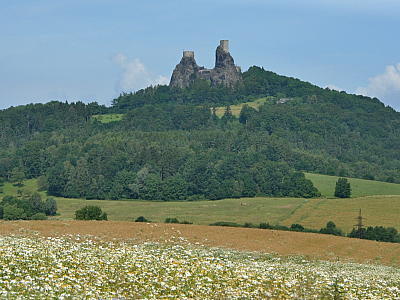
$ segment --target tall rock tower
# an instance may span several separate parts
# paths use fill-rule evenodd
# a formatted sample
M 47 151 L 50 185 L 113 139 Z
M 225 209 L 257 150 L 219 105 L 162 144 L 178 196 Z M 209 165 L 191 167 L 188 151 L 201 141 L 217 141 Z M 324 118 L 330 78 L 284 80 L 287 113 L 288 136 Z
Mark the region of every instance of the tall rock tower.
M 212 86 L 216 86 L 223 85 L 231 88 L 236 82 L 242 82 L 241 71 L 240 67 L 234 65 L 234 61 L 229 52 L 229 40 L 221 40 L 219 45 L 216 50 L 216 54 L 215 67 L 212 69 L 207 69 L 198 66 L 194 58 L 194 51 L 184 51 L 183 56 L 180 62 L 173 71 L 170 82 L 170 87 L 175 87 L 184 88 L 186 87 L 197 78 L 202 78 L 210 81 Z
M 240 67 L 235 66 L 233 58 L 229 52 L 229 40 L 221 40 L 219 45 L 216 50 L 216 55 L 215 66 L 212 73 L 211 78 L 211 85 L 213 86 L 224 85 L 228 87 L 232 86 L 237 82 L 242 80 L 240 69 Z

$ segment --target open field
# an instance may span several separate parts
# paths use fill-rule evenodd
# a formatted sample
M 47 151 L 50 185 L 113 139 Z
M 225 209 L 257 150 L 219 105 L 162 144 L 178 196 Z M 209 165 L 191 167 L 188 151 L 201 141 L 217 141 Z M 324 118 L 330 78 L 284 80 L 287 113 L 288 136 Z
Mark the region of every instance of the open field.
M 389 183 L 385 182 L 371 180 L 367 180 L 354 178 L 347 178 L 347 179 L 351 186 L 352 191 L 351 196 L 352 198 L 357 197 L 369 196 L 378 195 L 400 195 L 400 184 Z M 322 196 L 329 198 L 334 198 L 334 192 L 336 183 L 340 177 L 336 176 L 321 175 L 319 174 L 306 173 L 306 178 L 311 180 L 316 188 L 321 192 Z
M 249 222 L 257 225 L 262 222 L 268 222 L 272 224 L 277 224 L 281 221 L 289 217 L 294 210 L 306 200 L 295 198 L 255 198 L 227 199 L 215 201 L 183 202 L 163 202 L 141 201 L 124 201 L 90 200 L 74 199 L 56 198 L 60 216 L 56 217 L 63 219 L 73 219 L 75 216 L 75 211 L 80 208 L 87 205 L 97 205 L 101 207 L 103 211 L 107 212 L 109 220 L 120 221 L 135 221 L 137 217 L 142 216 L 152 221 L 162 223 L 167 218 L 178 218 L 179 221 L 187 221 L 202 225 L 206 225 L 220 221 L 236 222 L 242 224 Z
M 105 221 L 59 221 L 50 220 L 46 221 L 9 221 L 0 223 L 0 235 L 15 235 L 57 237 L 70 234 L 84 236 L 88 235 L 110 241 L 114 240 L 121 241 L 127 240 L 137 243 L 146 241 L 163 242 L 174 236 L 178 240 L 182 238 L 191 243 L 205 245 L 209 247 L 220 247 L 244 251 L 256 251 L 268 253 L 276 253 L 280 255 L 302 255 L 310 258 L 324 260 L 369 263 L 378 261 L 387 265 L 395 264 L 400 266 L 400 244 L 379 242 L 347 238 L 328 235 L 247 228 L 239 228 L 195 225 L 123 222 Z
M 373 226 L 394 227 L 400 231 L 400 223 L 399 219 L 400 211 L 400 196 L 369 196 L 349 199 L 310 199 L 306 201 L 288 218 L 281 223 L 281 225 L 290 225 L 294 223 L 298 223 L 308 228 L 319 229 L 325 226 L 328 221 L 332 221 L 340 228 L 347 232 L 349 232 L 357 222 L 356 218 L 358 217 L 359 209 L 362 208 L 363 224 L 367 226 Z
M 20 190 L 25 194 L 31 193 L 38 190 L 38 183 L 37 185 L 38 180 L 36 179 L 28 179 L 30 180 L 25 180 L 22 187 L 19 187 L 8 182 L 5 182 L 3 187 L 3 193 L 0 193 L 0 198 L 2 199 L 4 195 L 18 195 L 18 190 Z M 46 192 L 41 192 L 43 198 L 46 194 Z
M 213 201 L 189 202 L 160 202 L 138 201 L 118 201 L 67 199 L 57 199 L 60 216 L 56 217 L 62 219 L 73 219 L 76 210 L 86 205 L 99 205 L 103 211 L 108 212 L 109 220 L 120 221 L 134 221 L 137 217 L 142 216 L 152 221 L 162 223 L 167 218 L 176 218 L 180 221 L 188 221 L 200 225 L 206 225 L 220 221 L 235 222 L 240 224 L 249 223 L 256 225 L 265 222 L 275 225 L 279 224 L 289 226 L 295 223 L 300 224 L 307 228 L 318 229 L 325 227 L 328 221 L 333 221 L 339 228 L 349 233 L 357 222 L 356 218 L 361 207 L 363 217 L 367 218 L 362 222 L 367 226 L 374 226 L 394 227 L 400 231 L 399 217 L 400 213 L 400 196 L 370 196 L 348 199 L 330 199 L 262 198 L 228 199 Z
M 239 117 L 240 113 L 241 110 L 244 105 L 247 105 L 256 109 L 260 106 L 264 104 L 267 100 L 267 99 L 265 96 L 264 98 L 260 98 L 252 102 L 243 103 L 236 105 L 234 105 L 230 106 L 232 114 L 233 115 L 237 117 Z M 225 107 L 216 107 L 216 115 L 220 118 L 224 115 L 225 109 Z

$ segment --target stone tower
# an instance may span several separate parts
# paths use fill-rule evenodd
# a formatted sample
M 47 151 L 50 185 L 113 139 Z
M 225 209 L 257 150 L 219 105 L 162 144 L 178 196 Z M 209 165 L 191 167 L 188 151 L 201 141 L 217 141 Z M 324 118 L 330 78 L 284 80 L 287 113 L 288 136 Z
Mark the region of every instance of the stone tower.
M 184 88 L 188 86 L 198 78 L 209 80 L 212 86 L 216 86 L 223 85 L 227 87 L 232 87 L 237 82 L 242 82 L 241 72 L 241 68 L 235 65 L 232 57 L 229 52 L 229 40 L 220 40 L 220 44 L 216 50 L 216 54 L 215 67 L 212 69 L 206 69 L 203 67 L 198 66 L 194 58 L 194 51 L 183 51 L 183 56 L 179 64 L 175 68 L 172 74 L 170 82 L 170 87 L 175 87 Z
M 229 40 L 220 40 L 220 46 L 224 51 L 225 52 L 229 53 Z
M 183 57 L 192 58 L 194 59 L 194 51 L 183 51 Z

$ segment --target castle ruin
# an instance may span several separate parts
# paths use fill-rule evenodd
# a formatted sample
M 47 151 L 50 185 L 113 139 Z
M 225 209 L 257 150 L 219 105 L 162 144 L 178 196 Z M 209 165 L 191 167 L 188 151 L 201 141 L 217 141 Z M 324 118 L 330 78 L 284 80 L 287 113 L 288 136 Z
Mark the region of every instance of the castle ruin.
M 212 86 L 216 86 L 223 85 L 227 87 L 232 87 L 237 82 L 241 82 L 242 80 L 240 67 L 235 65 L 232 57 L 229 52 L 229 40 L 221 40 L 219 45 L 216 50 L 216 54 L 215 67 L 212 69 L 206 69 L 197 65 L 194 56 L 194 51 L 183 51 L 183 56 L 180 62 L 173 71 L 170 82 L 170 87 L 174 87 L 185 88 L 192 82 L 199 78 L 210 80 Z

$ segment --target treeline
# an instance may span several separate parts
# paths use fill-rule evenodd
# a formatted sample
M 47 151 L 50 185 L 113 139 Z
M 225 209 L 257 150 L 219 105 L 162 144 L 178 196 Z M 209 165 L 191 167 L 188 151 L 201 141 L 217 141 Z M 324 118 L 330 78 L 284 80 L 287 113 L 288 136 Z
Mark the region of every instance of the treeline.
M 400 243 L 400 234 L 398 234 L 398 230 L 393 227 L 388 227 L 386 228 L 381 226 L 377 226 L 375 227 L 369 226 L 369 227 L 361 229 L 361 235 L 358 229 L 353 229 L 348 235 L 348 237 L 354 238 L 358 238 L 378 241 L 396 243 Z
M 56 200 L 52 197 L 48 197 L 44 202 L 40 193 L 35 192 L 30 195 L 22 197 L 17 197 L 10 195 L 5 195 L 0 204 L 0 219 L 7 220 L 42 220 L 47 219 L 47 216 L 52 216 L 56 215 L 57 211 L 57 207 Z
M 322 228 L 319 230 L 307 228 L 303 227 L 301 224 L 295 223 L 289 227 L 282 225 L 272 225 L 268 223 L 263 222 L 257 225 L 250 223 L 246 223 L 242 225 L 235 222 L 220 221 L 210 224 L 210 226 L 218 226 L 235 227 L 254 228 L 287 231 L 304 232 L 313 233 L 328 234 L 338 236 L 344 236 L 344 233 L 341 229 L 337 228 L 335 223 L 331 221 L 327 223 L 326 227 Z

